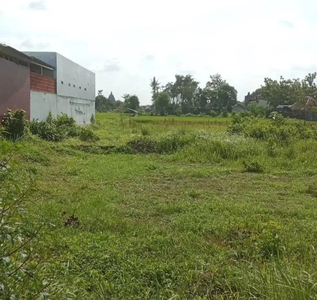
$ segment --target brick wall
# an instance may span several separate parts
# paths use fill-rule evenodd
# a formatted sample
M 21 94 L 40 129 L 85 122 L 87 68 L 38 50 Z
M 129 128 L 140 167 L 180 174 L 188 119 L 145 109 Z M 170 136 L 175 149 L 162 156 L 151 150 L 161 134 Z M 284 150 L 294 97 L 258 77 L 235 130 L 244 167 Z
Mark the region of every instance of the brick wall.
M 30 72 L 30 89 L 34 91 L 38 91 L 43 92 L 56 94 L 56 82 L 54 78 L 49 77 L 38 74 L 39 73 Z

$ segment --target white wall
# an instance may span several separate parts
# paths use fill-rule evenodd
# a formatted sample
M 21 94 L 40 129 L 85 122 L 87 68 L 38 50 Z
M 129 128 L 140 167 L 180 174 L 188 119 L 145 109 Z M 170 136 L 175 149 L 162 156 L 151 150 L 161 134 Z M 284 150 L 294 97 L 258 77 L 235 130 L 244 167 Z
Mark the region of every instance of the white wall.
M 83 99 L 94 100 L 96 95 L 95 86 L 95 73 L 92 72 L 58 53 L 54 52 L 23 52 L 29 56 L 33 56 L 51 65 L 55 68 L 54 75 L 55 80 L 56 78 L 56 86 L 57 94 L 61 96 L 79 98 Z
M 53 117 L 55 117 L 60 114 L 64 113 L 74 118 L 78 124 L 89 124 L 92 114 L 95 115 L 95 101 L 91 100 L 81 99 L 70 97 L 57 96 L 56 94 L 52 94 L 40 92 L 31 91 L 31 101 L 30 106 L 31 116 L 30 120 L 37 119 L 40 121 L 46 120 L 47 116 L 51 110 Z
M 89 100 L 70 97 L 57 96 L 57 114 L 65 113 L 70 116 L 74 118 L 78 124 L 89 124 L 92 114 L 95 116 L 95 101 L 93 100 Z
M 72 97 L 91 100 L 95 100 L 95 74 L 92 72 L 57 53 L 57 62 L 56 71 L 57 73 L 56 78 L 57 94 L 61 96 Z
M 53 116 L 56 117 L 57 115 L 57 98 L 56 94 L 50 94 L 48 93 L 31 91 L 30 94 L 30 120 L 37 119 L 40 121 L 46 120 L 47 116 L 51 110 Z

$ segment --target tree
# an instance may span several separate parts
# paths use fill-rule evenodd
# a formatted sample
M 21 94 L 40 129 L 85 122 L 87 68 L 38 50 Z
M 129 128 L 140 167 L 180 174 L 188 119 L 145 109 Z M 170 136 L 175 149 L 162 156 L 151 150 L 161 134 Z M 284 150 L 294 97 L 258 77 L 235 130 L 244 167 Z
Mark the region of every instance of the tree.
M 225 112 L 223 111 L 231 112 L 233 107 L 237 102 L 237 92 L 235 88 L 227 83 L 225 80 L 224 81 L 219 73 L 214 75 L 210 76 L 210 81 L 207 82 L 205 89 L 210 91 L 209 98 L 210 104 L 210 108 L 215 111 L 220 112 Z
M 160 112 L 161 115 L 164 115 L 168 110 L 170 103 L 170 97 L 168 93 L 166 92 L 161 92 L 157 94 L 155 98 L 155 107 L 157 112 Z
M 193 101 L 194 99 L 194 95 L 199 83 L 192 77 L 193 76 L 189 74 L 185 76 L 183 75 L 175 75 L 175 83 L 170 82 L 164 87 L 164 91 L 168 93 L 174 105 L 175 109 L 180 106 L 183 114 L 190 112 L 194 109 Z
M 131 108 L 129 109 L 137 110 L 139 107 L 139 100 L 137 96 L 136 95 L 124 94 L 123 96 L 124 100 L 124 104 L 126 108 Z
M 150 85 L 152 89 L 152 100 L 153 104 L 155 102 L 155 98 L 156 96 L 159 92 L 160 87 L 160 83 L 156 80 L 155 76 L 154 76 L 150 83 Z
M 98 90 L 98 94 L 95 99 L 95 107 L 96 111 L 100 112 L 104 112 L 113 110 L 115 108 L 116 104 L 116 102 L 112 100 L 107 99 L 103 94 L 103 90 Z
M 103 90 L 98 90 L 98 94 L 95 99 L 95 110 L 99 112 L 103 112 L 106 111 L 106 99 L 103 94 Z
M 232 110 L 232 106 L 236 104 L 237 100 L 237 92 L 234 87 L 230 85 L 218 74 L 211 76 L 204 89 L 199 87 L 199 82 L 194 79 L 192 75 L 183 75 L 175 74 L 175 81 L 167 83 L 163 88 L 163 92 L 167 93 L 170 99 L 168 109 L 168 113 L 173 114 L 179 113 L 180 109 L 182 114 L 193 113 L 197 114 L 202 113 L 208 113 L 212 110 L 216 110 L 218 114 L 224 111 L 231 112 Z
M 266 115 L 266 111 L 267 111 L 266 107 L 263 106 L 257 103 L 250 103 L 252 104 L 248 105 L 248 109 L 251 113 L 253 116 L 258 117 L 265 117 Z
M 281 76 L 279 80 L 274 80 L 270 78 L 264 78 L 264 85 L 261 86 L 260 92 L 264 100 L 268 101 L 269 106 L 274 109 L 279 105 L 291 105 L 296 102 L 300 102 L 305 101 L 306 97 L 309 96 L 316 98 L 317 96 L 317 87 L 315 81 L 317 74 L 315 73 L 309 73 L 303 80 L 297 79 L 285 79 Z

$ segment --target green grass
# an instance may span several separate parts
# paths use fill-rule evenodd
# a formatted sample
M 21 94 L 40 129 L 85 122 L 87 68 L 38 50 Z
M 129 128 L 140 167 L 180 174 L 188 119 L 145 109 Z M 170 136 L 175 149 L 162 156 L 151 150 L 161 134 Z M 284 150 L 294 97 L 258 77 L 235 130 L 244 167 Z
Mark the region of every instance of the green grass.
M 287 145 L 275 145 L 273 151 L 271 143 L 225 134 L 228 118 L 170 117 L 142 117 L 131 118 L 114 114 L 97 114 L 97 124 L 90 126 L 101 139 L 93 144 L 71 139 L 58 143 L 46 142 L 33 137 L 16 144 L 0 142 L 2 157 L 9 161 L 12 182 L 29 187 L 27 197 L 32 203 L 27 204 L 28 213 L 24 222 L 30 230 L 44 223 L 33 250 L 43 263 L 39 265 L 40 277 L 52 279 L 56 287 L 51 299 L 317 299 L 316 276 L 317 197 L 317 140 L 295 141 Z M 177 142 L 185 142 L 175 150 L 165 154 L 133 154 L 78 151 L 76 147 L 83 144 L 89 147 L 111 146 L 119 147 L 134 139 L 149 139 L 170 148 L 171 136 L 177 137 Z M 79 226 L 64 227 L 64 222 L 73 214 L 79 218 Z M 7 188 L 3 184 L 1 192 Z

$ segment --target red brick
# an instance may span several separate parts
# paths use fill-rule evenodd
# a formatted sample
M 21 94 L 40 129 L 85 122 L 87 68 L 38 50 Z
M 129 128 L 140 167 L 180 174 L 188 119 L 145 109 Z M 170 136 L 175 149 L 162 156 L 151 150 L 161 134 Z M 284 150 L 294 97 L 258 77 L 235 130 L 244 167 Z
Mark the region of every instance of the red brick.
M 56 93 L 56 83 L 54 78 L 47 77 L 36 73 L 31 72 L 30 75 L 30 86 L 31 90 L 46 92 L 52 93 Z

